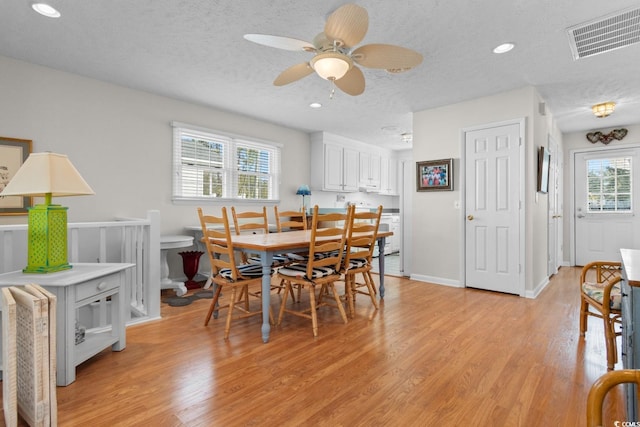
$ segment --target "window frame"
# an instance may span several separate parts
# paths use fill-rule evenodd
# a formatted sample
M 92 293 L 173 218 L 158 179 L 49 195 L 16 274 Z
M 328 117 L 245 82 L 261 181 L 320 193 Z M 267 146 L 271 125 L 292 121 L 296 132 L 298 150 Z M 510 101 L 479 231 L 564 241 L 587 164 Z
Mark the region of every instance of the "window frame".
M 279 203 L 281 180 L 281 174 L 282 144 L 247 136 L 234 134 L 179 122 L 170 122 L 173 130 L 172 175 L 172 203 L 177 204 L 188 204 L 199 203 L 214 204 L 220 202 L 234 202 L 268 204 L 275 204 Z M 210 142 L 214 142 L 223 145 L 221 160 L 223 164 L 219 171 L 222 175 L 222 196 L 192 195 L 186 195 L 183 174 L 183 149 L 182 136 L 185 134 Z M 269 152 L 269 171 L 265 173 L 250 171 L 243 172 L 239 169 L 238 154 L 239 148 L 244 148 L 262 150 Z M 267 190 L 270 194 L 268 198 L 245 198 L 237 196 L 239 175 L 254 175 L 269 180 Z M 194 172 L 205 174 L 204 167 L 211 164 L 211 160 L 205 160 L 200 167 L 194 166 Z M 196 193 L 200 188 L 197 181 L 193 189 Z M 196 180 L 200 179 L 200 184 L 205 185 L 201 177 L 195 177 Z

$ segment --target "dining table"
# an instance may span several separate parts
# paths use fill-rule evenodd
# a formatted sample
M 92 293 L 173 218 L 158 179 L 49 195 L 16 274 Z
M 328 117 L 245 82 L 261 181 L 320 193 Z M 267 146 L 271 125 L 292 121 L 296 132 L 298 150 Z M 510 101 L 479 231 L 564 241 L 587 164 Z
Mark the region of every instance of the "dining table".
M 262 280 L 262 313 L 263 321 L 261 330 L 263 342 L 268 343 L 271 328 L 269 317 L 269 313 L 271 290 L 271 277 L 273 256 L 277 254 L 301 252 L 308 251 L 311 238 L 311 230 L 298 230 L 279 233 L 245 234 L 231 236 L 234 249 L 252 254 L 259 255 L 263 273 Z M 379 231 L 376 238 L 379 249 L 379 286 L 378 293 L 381 299 L 384 298 L 384 250 L 386 238 L 394 234 L 389 231 Z M 318 240 L 323 239 L 318 236 Z M 356 235 L 361 233 L 353 233 Z

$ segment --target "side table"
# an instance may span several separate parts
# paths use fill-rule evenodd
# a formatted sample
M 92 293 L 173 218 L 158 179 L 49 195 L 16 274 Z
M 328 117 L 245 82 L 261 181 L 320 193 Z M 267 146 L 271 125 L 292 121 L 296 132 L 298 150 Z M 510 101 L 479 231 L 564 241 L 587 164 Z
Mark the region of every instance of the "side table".
M 75 381 L 75 367 L 109 346 L 115 351 L 122 351 L 126 346 L 126 305 L 129 301 L 126 297 L 126 270 L 136 264 L 118 263 L 73 263 L 71 269 L 47 274 L 28 274 L 18 271 L 0 274 L 0 287 L 13 286 L 31 283 L 39 284 L 57 297 L 56 343 L 56 353 L 57 363 L 56 382 L 58 386 L 65 386 Z M 95 301 L 107 297 L 111 297 L 111 328 L 98 328 L 94 331 L 87 329 L 84 342 L 75 345 L 75 329 L 78 309 Z
M 182 296 L 188 292 L 184 282 L 175 281 L 169 278 L 169 267 L 167 258 L 168 250 L 189 247 L 193 245 L 194 236 L 176 235 L 163 235 L 161 238 L 161 289 L 175 289 L 176 295 L 178 296 Z

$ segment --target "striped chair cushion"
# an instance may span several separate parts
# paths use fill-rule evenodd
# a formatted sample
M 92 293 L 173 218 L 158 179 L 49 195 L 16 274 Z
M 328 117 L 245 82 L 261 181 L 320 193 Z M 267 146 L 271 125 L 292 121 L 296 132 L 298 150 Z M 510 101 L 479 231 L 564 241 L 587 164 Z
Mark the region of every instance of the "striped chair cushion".
M 286 255 L 291 262 L 307 262 L 309 258 L 307 253 L 307 255 L 296 253 L 287 253 Z M 325 253 L 315 253 L 314 255 L 314 259 L 317 260 L 323 259 L 327 256 L 326 255 Z
M 262 266 L 259 264 L 242 264 L 244 265 L 237 266 L 238 272 L 243 276 L 251 278 L 260 277 L 262 276 Z M 232 273 L 230 268 L 220 269 L 219 274 L 220 276 L 228 280 L 232 280 Z M 274 273 L 272 269 L 271 274 Z
M 595 300 L 602 304 L 603 300 L 604 288 L 604 284 L 600 283 L 586 282 L 582 284 L 583 292 L 590 297 Z M 619 310 L 621 309 L 621 291 L 620 284 L 618 283 L 613 286 L 610 295 L 610 309 Z
M 307 277 L 306 273 L 307 271 L 307 264 L 294 264 L 281 268 L 279 271 L 280 274 L 297 278 L 314 279 L 325 277 L 330 275 L 337 274 L 336 270 L 331 267 L 318 267 L 313 269 L 313 273 L 311 278 Z
M 349 260 L 349 264 L 346 269 L 349 270 L 349 269 L 353 269 L 360 268 L 368 264 L 367 259 L 365 258 L 354 258 L 356 259 L 351 259 Z
M 291 262 L 289 258 L 285 255 L 284 254 L 282 255 L 274 255 L 272 259 L 272 267 L 278 267 L 290 262 Z M 259 256 L 254 256 L 249 259 L 249 263 L 256 264 L 261 264 L 261 260 Z

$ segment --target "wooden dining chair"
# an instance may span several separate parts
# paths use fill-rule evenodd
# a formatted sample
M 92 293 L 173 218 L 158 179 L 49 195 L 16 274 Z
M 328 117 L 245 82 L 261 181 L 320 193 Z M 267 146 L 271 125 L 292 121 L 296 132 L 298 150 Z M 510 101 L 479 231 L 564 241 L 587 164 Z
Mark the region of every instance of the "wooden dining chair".
M 375 284 L 371 272 L 373 255 L 383 207 L 381 204 L 375 211 L 366 211 L 358 212 L 354 209 L 350 217 L 346 241 L 346 247 L 340 272 L 342 274 L 345 285 L 345 297 L 348 303 L 350 316 L 355 316 L 355 302 L 357 294 L 368 295 L 375 310 L 379 308 L 376 296 Z M 358 274 L 362 276 L 362 282 L 357 281 Z
M 214 312 L 217 319 L 217 310 L 227 308 L 227 313 L 224 339 L 228 339 L 234 310 L 238 310 L 241 314 L 235 317 L 237 319 L 260 315 L 262 303 L 258 311 L 250 311 L 250 298 L 253 297 L 261 300 L 259 293 L 262 282 L 262 267 L 258 264 L 237 264 L 228 219 L 227 210 L 223 206 L 221 216 L 204 215 L 201 208 L 197 208 L 203 235 L 203 241 L 211 266 L 211 279 L 215 288 L 214 295 L 207 314 L 204 325 L 207 326 Z M 230 289 L 231 293 L 227 303 L 219 306 L 219 300 L 223 288 Z M 269 315 L 273 323 L 273 317 L 270 310 Z M 251 289 L 257 287 L 257 292 Z
M 335 282 L 341 278 L 339 271 L 343 255 L 350 210 L 346 213 L 335 213 L 320 215 L 318 211 L 318 206 L 314 206 L 313 212 L 311 233 L 308 251 L 309 256 L 306 262 L 296 263 L 278 269 L 277 277 L 284 280 L 285 288 L 278 317 L 277 324 L 281 324 L 284 312 L 312 320 L 313 337 L 317 337 L 318 329 L 317 310 L 322 306 L 331 306 L 337 308 L 344 322 L 348 321 L 342 302 L 335 286 Z M 309 289 L 309 308 L 296 310 L 286 306 L 287 298 L 295 285 L 302 285 Z M 317 297 L 326 291 L 333 295 L 335 303 L 331 303 L 325 300 L 320 303 L 316 303 Z M 319 228 L 318 224 L 322 222 L 326 228 Z
M 581 297 L 580 316 L 580 335 L 584 337 L 588 326 L 588 315 L 603 319 L 607 357 L 607 369 L 612 371 L 617 360 L 617 350 L 616 337 L 621 335 L 621 332 L 616 330 L 616 325 L 621 325 L 621 288 L 619 283 L 622 279 L 621 274 L 621 263 L 609 261 L 595 261 L 584 266 L 581 271 L 580 280 L 580 293 Z
M 274 206 L 274 213 L 276 220 L 276 224 L 278 233 L 300 230 L 307 230 L 307 215 L 303 210 L 297 211 L 293 210 L 283 211 L 279 211 L 278 206 Z M 284 254 L 285 260 L 283 261 L 283 265 L 287 265 L 295 262 L 306 261 L 306 254 L 302 253 L 290 253 L 288 254 Z M 297 299 L 292 288 L 290 296 L 291 295 L 293 302 L 300 302 L 302 285 L 297 285 Z M 284 287 L 284 279 L 281 279 L 278 291 L 278 295 Z
M 620 384 L 629 383 L 635 383 L 635 385 L 640 391 L 640 370 L 630 369 L 624 369 L 616 371 L 609 371 L 597 379 L 591 387 L 587 399 L 587 427 L 599 427 L 604 426 L 603 419 L 603 403 L 606 395 L 612 388 Z

